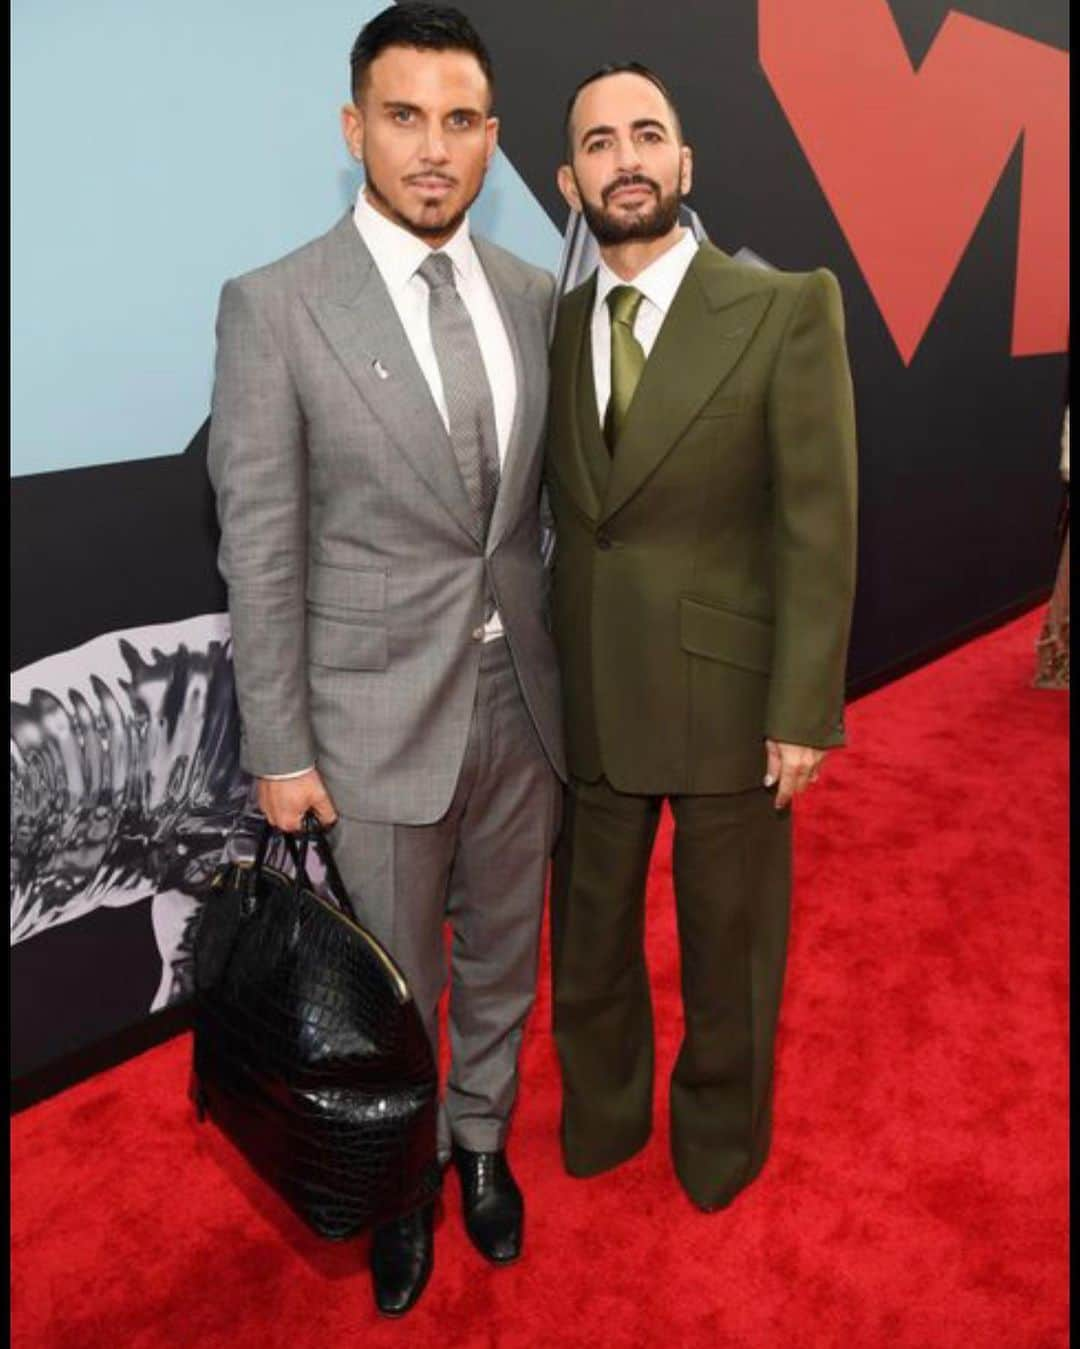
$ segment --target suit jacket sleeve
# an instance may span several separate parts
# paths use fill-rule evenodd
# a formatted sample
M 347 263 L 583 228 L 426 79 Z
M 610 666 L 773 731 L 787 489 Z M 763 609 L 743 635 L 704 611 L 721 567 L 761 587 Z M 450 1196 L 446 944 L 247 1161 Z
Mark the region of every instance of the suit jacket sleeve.
M 775 636 L 766 725 L 768 737 L 796 744 L 826 747 L 844 744 L 843 713 L 845 671 L 855 580 L 856 526 L 856 466 L 854 402 L 844 337 L 844 320 L 839 286 L 834 276 L 823 268 L 809 275 L 803 283 L 781 344 L 770 386 L 767 417 L 774 490 L 775 591 Z
M 241 763 L 253 775 L 292 773 L 314 764 L 316 757 L 307 711 L 305 620 L 307 517 L 304 422 L 296 391 L 280 345 L 263 308 L 265 301 L 243 280 L 228 282 L 222 291 L 217 326 L 217 355 L 209 443 L 209 471 L 216 493 L 221 535 L 219 566 L 228 586 L 236 681 L 242 729 Z

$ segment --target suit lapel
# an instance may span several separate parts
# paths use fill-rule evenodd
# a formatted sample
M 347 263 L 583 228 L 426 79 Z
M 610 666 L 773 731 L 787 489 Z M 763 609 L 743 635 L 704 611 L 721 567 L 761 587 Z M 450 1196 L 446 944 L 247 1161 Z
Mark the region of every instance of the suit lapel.
M 528 450 L 536 441 L 534 430 L 537 416 L 541 413 L 544 380 L 529 372 L 543 371 L 546 362 L 542 326 L 537 320 L 534 303 L 527 296 L 528 285 L 509 269 L 500 253 L 488 247 L 485 240 L 474 236 L 473 243 L 495 298 L 511 348 L 514 362 L 517 392 L 514 415 L 488 535 L 486 551 L 491 554 L 519 512 L 521 493 L 528 480 L 530 466 Z
M 548 438 L 549 467 L 589 519 L 595 520 L 600 513 L 601 503 L 597 477 L 590 467 L 590 447 L 586 441 L 587 429 L 579 406 L 590 391 L 582 386 L 587 382 L 591 387 L 592 408 L 595 412 L 595 389 L 592 378 L 590 323 L 595 295 L 595 272 L 592 278 L 563 299 L 551 355 L 552 406 Z
M 477 524 L 447 432 L 387 289 L 349 213 L 327 237 L 329 254 L 325 281 L 318 294 L 304 297 L 309 310 L 364 400 L 418 474 L 467 534 L 479 543 Z
M 599 515 L 611 473 L 612 457 L 604 437 L 597 403 L 593 353 L 592 307 L 583 331 L 577 364 L 575 414 L 577 440 L 597 503 L 596 515 Z
M 603 521 L 620 509 L 656 470 L 715 389 L 726 379 L 747 347 L 771 302 L 770 296 L 747 287 L 738 270 L 720 250 L 703 243 L 685 275 L 647 361 L 618 439 L 600 517 Z

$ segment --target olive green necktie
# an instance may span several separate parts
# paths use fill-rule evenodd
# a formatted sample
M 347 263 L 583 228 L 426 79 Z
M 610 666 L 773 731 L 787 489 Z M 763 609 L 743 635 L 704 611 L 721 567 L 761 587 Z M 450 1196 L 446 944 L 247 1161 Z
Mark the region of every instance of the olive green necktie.
M 613 451 L 646 361 L 645 352 L 633 334 L 633 326 L 644 295 L 629 284 L 613 287 L 606 298 L 611 317 L 611 393 L 604 420 L 604 435 L 609 451 Z

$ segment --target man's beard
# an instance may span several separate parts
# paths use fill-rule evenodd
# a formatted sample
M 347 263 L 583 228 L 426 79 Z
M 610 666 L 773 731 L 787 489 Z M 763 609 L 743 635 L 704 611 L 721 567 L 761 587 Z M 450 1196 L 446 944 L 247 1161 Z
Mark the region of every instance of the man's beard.
M 672 193 L 665 197 L 657 183 L 639 174 L 619 178 L 603 190 L 601 207 L 594 206 L 582 196 L 582 213 L 598 244 L 611 246 L 631 241 L 647 241 L 663 237 L 669 233 L 677 224 L 682 195 L 677 184 Z M 624 217 L 615 216 L 605 208 L 612 192 L 632 184 L 652 188 L 657 198 L 652 208 Z
M 480 187 L 463 207 L 444 223 L 430 224 L 412 219 L 397 208 L 381 190 L 365 164 L 364 168 L 366 191 L 379 202 L 392 219 L 417 237 L 428 238 L 443 236 L 450 237 L 456 232 L 479 193 Z M 443 205 L 437 201 L 434 205 Z

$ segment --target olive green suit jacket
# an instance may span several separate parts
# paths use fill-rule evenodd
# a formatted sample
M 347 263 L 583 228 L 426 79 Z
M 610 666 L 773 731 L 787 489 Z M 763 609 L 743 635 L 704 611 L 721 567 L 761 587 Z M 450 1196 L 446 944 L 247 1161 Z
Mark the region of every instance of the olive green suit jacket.
M 604 776 L 617 791 L 654 794 L 725 793 L 761 785 L 764 768 L 763 737 L 818 747 L 842 745 L 844 677 L 855 579 L 856 490 L 855 419 L 839 286 L 830 272 L 786 273 L 742 265 L 704 243 L 687 272 L 652 349 L 612 454 L 603 442 L 594 392 L 590 330 L 595 278 L 563 297 L 554 338 L 545 475 L 556 534 L 551 619 L 561 666 L 570 771 L 588 782 Z

